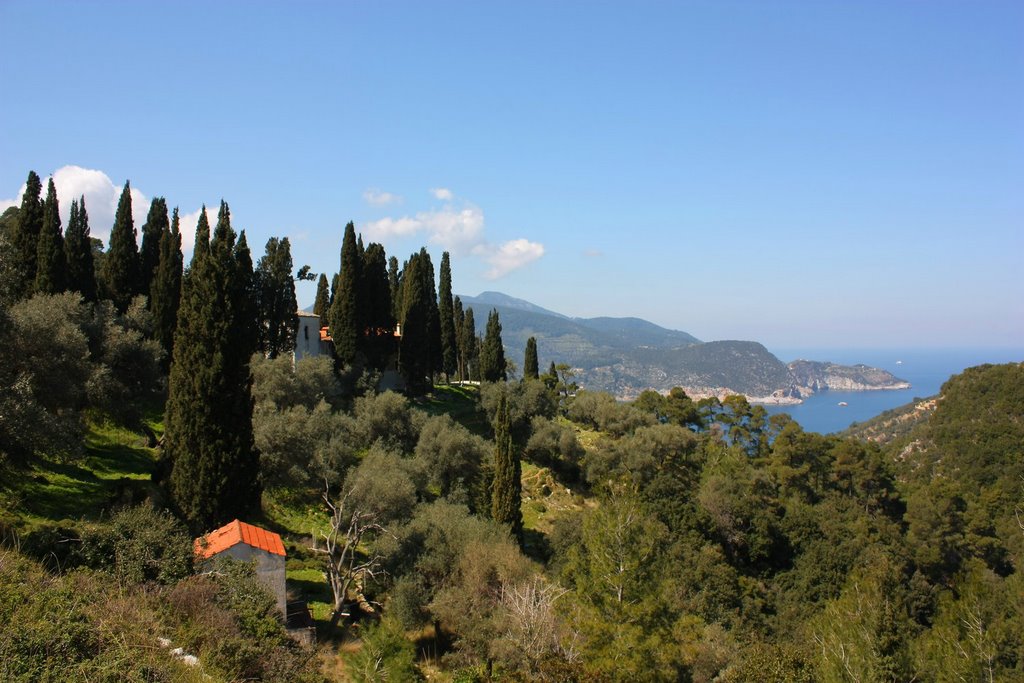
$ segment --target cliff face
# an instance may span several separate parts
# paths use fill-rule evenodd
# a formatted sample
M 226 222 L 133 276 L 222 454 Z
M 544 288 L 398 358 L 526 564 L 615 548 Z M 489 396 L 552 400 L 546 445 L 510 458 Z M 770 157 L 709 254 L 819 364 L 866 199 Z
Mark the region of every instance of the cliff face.
M 844 366 L 829 362 L 799 360 L 790 363 L 788 367 L 792 380 L 794 391 L 804 398 L 818 392 L 830 390 L 842 391 L 893 390 L 910 388 L 910 384 L 881 369 L 860 364 L 852 366 Z

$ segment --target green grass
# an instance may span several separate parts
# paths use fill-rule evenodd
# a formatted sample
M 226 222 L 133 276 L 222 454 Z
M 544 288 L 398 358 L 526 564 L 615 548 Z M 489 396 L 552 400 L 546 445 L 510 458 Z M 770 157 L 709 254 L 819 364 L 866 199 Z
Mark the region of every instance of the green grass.
M 479 387 L 475 385 L 435 385 L 432 394 L 416 402 L 417 407 L 432 416 L 446 414 L 475 434 L 486 437 L 490 435 L 490 426 L 483 411 L 479 410 Z
M 85 439 L 84 457 L 67 462 L 45 459 L 38 460 L 2 488 L 0 499 L 6 508 L 18 518 L 20 525 L 28 528 L 63 520 L 96 520 L 115 506 L 131 503 L 145 496 L 152 487 L 151 478 L 156 462 L 156 451 L 146 446 L 147 438 L 143 435 L 109 423 L 89 423 Z M 162 424 L 153 420 L 149 428 L 162 431 Z

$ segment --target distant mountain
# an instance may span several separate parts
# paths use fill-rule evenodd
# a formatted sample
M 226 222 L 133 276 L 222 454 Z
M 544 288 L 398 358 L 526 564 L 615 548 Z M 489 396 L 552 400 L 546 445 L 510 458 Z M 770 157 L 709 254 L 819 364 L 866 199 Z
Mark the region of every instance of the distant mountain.
M 664 328 L 639 318 L 573 318 L 498 292 L 485 292 L 476 297 L 459 295 L 465 308 L 473 308 L 478 332 L 483 333 L 489 311 L 496 308 L 501 319 L 506 356 L 521 367 L 527 338 L 536 337 L 542 371 L 552 362 L 569 364 L 576 370 L 577 380 L 583 388 L 608 392 L 622 399 L 631 399 L 647 388 L 664 392 L 678 385 L 695 397 L 741 393 L 754 400 L 784 403 L 797 403 L 810 394 L 830 388 L 848 390 L 886 388 L 904 388 L 908 385 L 884 371 L 864 366 L 852 367 L 801 361 L 787 366 L 758 342 L 746 341 L 717 341 L 704 343 L 686 332 Z

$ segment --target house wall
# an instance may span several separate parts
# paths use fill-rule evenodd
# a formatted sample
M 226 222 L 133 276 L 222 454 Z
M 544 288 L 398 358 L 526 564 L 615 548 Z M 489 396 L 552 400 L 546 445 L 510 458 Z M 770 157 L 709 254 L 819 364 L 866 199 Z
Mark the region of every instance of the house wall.
M 295 361 L 311 356 L 321 355 L 322 351 L 320 339 L 320 321 L 319 316 L 308 314 L 302 314 L 298 315 L 299 324 L 297 329 L 294 356 Z
M 273 593 L 283 621 L 286 612 L 286 557 L 267 552 L 243 543 L 239 543 L 214 556 L 214 558 L 229 557 L 246 562 L 255 561 L 257 578 Z

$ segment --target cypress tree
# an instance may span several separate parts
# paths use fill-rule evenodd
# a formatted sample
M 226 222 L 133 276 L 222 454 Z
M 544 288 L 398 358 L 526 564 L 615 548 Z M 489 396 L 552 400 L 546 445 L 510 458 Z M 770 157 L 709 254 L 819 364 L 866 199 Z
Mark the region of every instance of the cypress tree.
M 316 296 L 313 311 L 314 314 L 318 316 L 322 322 L 326 320 L 326 317 L 329 310 L 330 302 L 330 293 L 328 281 L 326 275 L 321 273 L 319 277 Z
M 330 309 L 330 333 L 333 340 L 338 361 L 344 365 L 352 365 L 356 360 L 361 344 L 361 319 L 359 307 L 360 300 L 361 266 L 358 246 L 353 223 L 349 222 L 346 226 L 341 252 L 341 269 L 339 273 L 338 286 Z
M 480 353 L 480 369 L 481 379 L 488 382 L 507 381 L 506 368 L 499 315 L 496 309 L 492 309 L 487 322 L 483 344 Z
M 495 438 L 494 477 L 492 484 L 492 518 L 500 524 L 508 526 L 519 543 L 522 544 L 523 520 L 521 506 L 521 462 L 514 448 L 511 432 L 509 412 L 506 394 L 502 391 L 494 424 Z
M 145 224 L 142 227 L 142 242 L 139 254 L 140 263 L 139 274 L 139 293 L 146 295 L 150 294 L 160 259 L 160 243 L 163 235 L 169 230 L 168 209 L 166 201 L 163 197 L 157 197 L 152 200 Z
M 456 352 L 457 370 L 460 381 L 466 380 L 465 372 L 466 368 L 465 363 L 465 356 L 463 346 L 463 341 L 462 330 L 464 325 L 465 313 L 462 302 L 459 296 L 455 296 L 453 303 L 453 322 L 456 346 Z
M 401 285 L 400 274 L 397 257 L 391 256 L 388 261 L 388 277 L 391 295 L 392 309 L 392 315 L 395 320 L 401 320 L 402 316 L 400 295 L 401 291 Z
M 154 337 L 161 345 L 165 352 L 164 370 L 169 369 L 173 351 L 174 336 L 181 293 L 183 269 L 183 257 L 181 249 L 178 208 L 174 208 L 170 225 L 161 235 L 159 244 L 160 250 L 157 268 L 150 288 L 150 309 L 152 313 L 154 325 Z M 205 213 L 200 220 L 205 220 Z
M 537 344 L 535 337 L 531 337 L 527 340 L 525 352 L 523 378 L 526 379 L 539 379 L 539 370 Z
M 204 211 L 200 214 L 193 260 L 183 282 L 169 386 L 164 455 L 170 466 L 168 486 L 172 501 L 196 533 L 237 518 L 249 517 L 259 511 L 260 497 L 259 460 L 253 445 L 251 384 L 249 364 L 253 328 L 246 318 L 253 305 L 244 300 L 251 289 L 251 262 L 243 239 L 236 245 L 228 208 L 223 201 L 212 240 Z
M 57 294 L 66 290 L 66 263 L 58 202 L 52 176 L 48 183 L 47 194 L 43 206 L 43 222 L 37 245 L 37 268 L 34 290 L 44 294 Z
M 104 262 L 103 283 L 105 297 L 111 299 L 118 311 L 122 313 L 126 311 L 134 296 L 140 292 L 139 267 L 139 258 L 137 240 L 137 232 L 134 226 L 130 188 L 130 184 L 126 180 L 118 205 L 114 223 L 110 236 L 109 248 Z
M 479 380 L 480 379 L 479 356 L 479 347 L 473 308 L 469 307 L 465 312 L 464 322 L 461 331 L 461 346 L 464 356 L 465 374 L 465 378 L 470 380 L 474 377 Z
M 430 368 L 428 332 L 430 309 L 429 295 L 422 272 L 426 267 L 420 254 L 413 254 L 403 268 L 402 287 L 402 334 L 400 345 L 399 365 L 409 393 L 415 396 L 424 393 L 429 389 Z
M 66 282 L 68 291 L 78 291 L 86 301 L 95 301 L 98 297 L 92 240 L 88 220 L 88 215 L 83 194 L 80 200 L 73 200 L 70 211 L 69 220 L 64 239 L 65 259 L 67 266 Z
M 22 202 L 10 241 L 13 254 L 14 277 L 12 283 L 13 293 L 16 298 L 29 297 L 35 285 L 39 237 L 43 226 L 43 203 L 41 199 L 42 184 L 39 177 L 34 171 L 30 171 L 26 183 L 26 189 L 22 197 Z
M 235 339 L 235 348 L 248 359 L 259 347 L 259 317 L 257 285 L 250 250 L 248 246 L 245 231 L 241 230 L 233 250 L 236 267 L 235 289 L 234 293 L 238 311 L 237 320 L 232 329 Z M 218 223 L 226 222 L 230 230 L 229 209 L 222 199 L 220 212 L 225 218 L 218 217 Z M 294 348 L 294 330 L 290 347 Z M 288 260 L 291 260 L 289 252 Z
M 442 361 L 441 368 L 449 382 L 457 367 L 457 343 L 451 278 L 450 257 L 448 252 L 443 252 L 440 268 L 439 297 L 438 306 L 439 311 L 440 341 L 442 353 Z
M 287 237 L 280 239 L 273 237 L 266 243 L 265 254 L 259 261 L 255 270 L 256 292 L 258 304 L 258 332 L 259 350 L 270 359 L 293 351 L 298 321 L 294 279 L 292 275 L 293 261 L 290 252 L 290 243 Z
M 424 280 L 423 286 L 427 296 L 427 327 L 425 336 L 427 344 L 426 352 L 428 377 L 432 378 L 434 374 L 441 370 L 443 357 L 442 355 L 440 319 L 437 290 L 435 283 L 435 273 L 430 256 L 424 247 L 420 249 L 420 257 L 422 262 L 421 275 Z
M 394 325 L 389 281 L 387 271 L 387 258 L 383 245 L 372 242 L 365 250 L 362 265 L 362 283 L 361 290 L 363 298 L 362 307 L 364 314 L 364 347 L 370 367 L 382 370 L 393 349 L 394 339 L 393 335 Z

